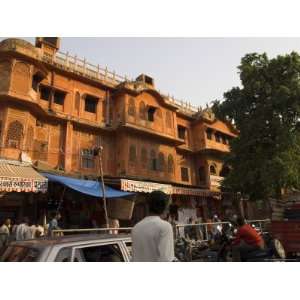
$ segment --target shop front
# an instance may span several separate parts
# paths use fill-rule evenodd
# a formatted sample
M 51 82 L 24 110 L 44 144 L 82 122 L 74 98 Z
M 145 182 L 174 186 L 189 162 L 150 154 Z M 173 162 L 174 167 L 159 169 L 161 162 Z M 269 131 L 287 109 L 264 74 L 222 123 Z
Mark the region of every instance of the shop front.
M 38 200 L 44 198 L 48 187 L 48 180 L 33 169 L 30 163 L 25 163 L 17 161 L 7 160 L 2 159 L 0 162 L 0 219 L 10 218 L 15 222 L 24 216 L 28 216 L 32 221 L 38 217 Z
M 133 215 L 132 223 L 134 224 L 146 216 L 148 211 L 147 207 L 146 198 L 147 194 L 155 190 L 160 190 L 166 193 L 170 198 L 170 206 L 169 217 L 173 218 L 182 224 L 187 223 L 190 218 L 206 220 L 210 218 L 214 214 L 219 213 L 221 208 L 221 193 L 203 189 L 184 187 L 167 184 L 132 180 L 122 179 L 120 181 L 121 190 L 131 192 L 137 192 L 135 209 Z
M 104 210 L 102 185 L 97 181 L 91 180 L 87 180 L 47 173 L 42 173 L 49 181 L 47 209 L 47 219 L 49 219 L 54 213 L 59 211 L 62 216 L 61 227 L 65 229 L 91 228 L 94 227 L 104 227 L 106 223 Z M 104 194 L 105 193 L 108 215 L 109 219 L 127 220 L 131 218 L 134 205 L 134 193 L 121 191 L 107 186 L 105 186 Z

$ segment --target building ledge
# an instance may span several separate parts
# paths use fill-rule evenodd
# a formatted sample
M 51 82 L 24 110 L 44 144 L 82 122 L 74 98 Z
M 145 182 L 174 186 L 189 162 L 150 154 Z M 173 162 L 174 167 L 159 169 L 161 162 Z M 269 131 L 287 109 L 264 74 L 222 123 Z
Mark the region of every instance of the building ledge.
M 178 150 L 183 152 L 194 153 L 193 149 L 184 144 L 185 145 L 181 145 L 177 147 Z
M 230 153 L 230 150 L 226 151 L 220 149 L 210 148 L 204 148 L 200 149 L 193 151 L 197 154 L 214 154 L 221 155 L 219 154 L 226 155 Z
M 15 93 L 9 93 L 11 92 L 7 93 L 0 93 L 0 102 L 3 101 L 10 102 L 8 101 L 12 100 L 12 105 L 16 103 L 28 106 L 34 110 L 35 110 L 34 113 L 39 114 L 43 114 L 48 117 L 60 119 L 66 121 L 70 121 L 78 124 L 84 126 L 91 127 L 95 129 L 102 129 L 106 131 L 112 131 L 114 127 L 108 126 L 103 122 L 89 121 L 89 120 L 73 116 L 63 112 L 58 112 L 47 109 L 43 107 L 38 103 L 30 98 L 29 96 L 25 98 L 21 97 Z
M 184 143 L 184 140 L 172 137 L 172 136 L 160 133 L 159 133 L 156 131 L 138 126 L 128 123 L 122 123 L 124 124 L 120 124 L 119 127 L 120 129 L 129 130 L 133 132 L 137 132 L 145 134 L 149 136 L 150 136 L 163 139 L 168 141 L 171 142 L 176 145 L 180 145 Z

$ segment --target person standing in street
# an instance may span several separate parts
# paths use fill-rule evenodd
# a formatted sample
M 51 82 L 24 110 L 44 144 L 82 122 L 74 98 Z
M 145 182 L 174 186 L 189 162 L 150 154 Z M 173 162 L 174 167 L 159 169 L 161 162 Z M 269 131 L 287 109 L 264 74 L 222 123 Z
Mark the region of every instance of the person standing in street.
M 110 228 L 114 228 L 114 229 L 109 231 L 110 234 L 118 234 L 118 229 L 116 228 L 120 228 L 119 221 L 118 219 L 109 219 L 109 226 Z
M 11 221 L 10 219 L 6 219 L 3 223 L 1 227 L 0 228 L 0 249 L 5 246 L 6 246 L 9 240 L 10 234 L 10 229 Z
M 26 217 L 24 217 L 21 223 L 17 226 L 16 231 L 16 241 L 19 241 L 32 239 L 32 232 L 29 226 L 29 219 Z
M 149 215 L 133 227 L 132 234 L 132 262 L 169 262 L 174 261 L 175 257 L 174 252 L 174 243 L 172 225 L 168 222 L 161 219 L 168 206 L 169 199 L 167 195 L 161 191 L 155 191 L 150 193 L 148 198 L 149 210 Z
M 11 229 L 10 240 L 11 241 L 16 241 L 16 230 L 20 222 L 18 221 L 20 220 L 16 220 L 13 224 Z
M 58 230 L 61 228 L 58 226 L 58 222 L 61 218 L 61 215 L 58 211 L 53 217 L 49 224 L 48 232 L 50 236 L 51 234 L 52 236 L 52 231 L 54 230 Z

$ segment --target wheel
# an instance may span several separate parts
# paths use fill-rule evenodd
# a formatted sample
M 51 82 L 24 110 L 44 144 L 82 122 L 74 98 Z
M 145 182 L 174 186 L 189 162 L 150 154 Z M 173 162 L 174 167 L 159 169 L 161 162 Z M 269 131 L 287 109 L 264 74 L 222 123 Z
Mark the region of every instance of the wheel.
M 277 258 L 285 259 L 286 257 L 285 249 L 284 248 L 282 244 L 278 239 L 274 239 L 273 241 L 273 245 L 275 256 L 279 257 Z

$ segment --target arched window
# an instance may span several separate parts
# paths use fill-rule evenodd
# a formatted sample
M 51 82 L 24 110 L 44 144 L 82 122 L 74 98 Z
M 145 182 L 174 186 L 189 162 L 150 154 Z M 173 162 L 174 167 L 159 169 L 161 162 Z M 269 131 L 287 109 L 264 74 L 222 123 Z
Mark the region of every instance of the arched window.
M 164 155 L 161 151 L 158 155 L 158 170 L 163 172 L 165 168 L 165 162 Z
M 128 104 L 128 115 L 133 116 L 135 116 L 135 100 L 134 98 L 130 98 Z
M 79 92 L 77 91 L 75 95 L 75 108 L 78 112 L 80 108 L 80 99 L 81 97 Z
M 9 125 L 7 133 L 6 146 L 9 147 L 16 148 L 20 148 L 23 135 L 23 125 L 18 121 L 14 121 L 9 124 Z
M 129 149 L 129 161 L 131 162 L 135 162 L 136 160 L 136 147 L 135 145 L 131 145 Z
M 168 173 L 172 173 L 173 175 L 174 171 L 174 160 L 172 155 L 170 153 L 168 156 Z
M 210 174 L 212 175 L 216 175 L 217 174 L 216 167 L 215 165 L 210 165 Z
M 145 167 L 147 164 L 147 159 L 148 161 L 147 154 L 147 149 L 143 147 L 141 151 L 141 162 L 143 167 Z
M 140 119 L 145 120 L 146 120 L 146 106 L 144 102 L 142 100 L 139 105 L 139 115 Z
M 172 128 L 172 115 L 170 111 L 167 111 L 166 114 L 166 127 L 168 128 Z
M 26 143 L 26 150 L 28 151 L 32 151 L 33 149 L 34 134 L 34 130 L 32 126 L 29 126 L 27 130 Z
M 156 171 L 157 169 L 157 161 L 156 154 L 155 150 L 151 150 L 150 155 L 150 170 L 152 170 Z

